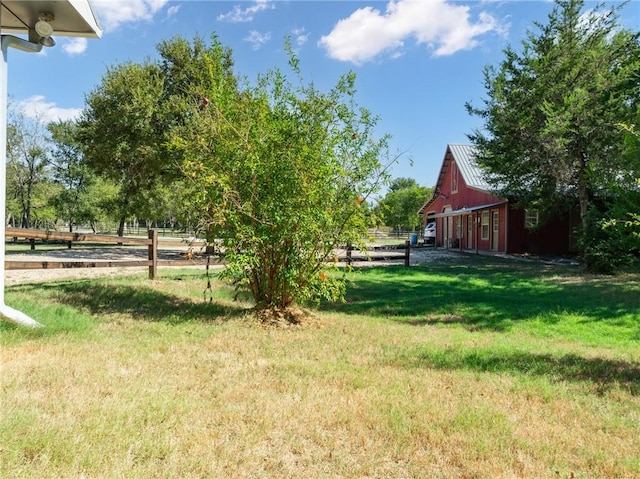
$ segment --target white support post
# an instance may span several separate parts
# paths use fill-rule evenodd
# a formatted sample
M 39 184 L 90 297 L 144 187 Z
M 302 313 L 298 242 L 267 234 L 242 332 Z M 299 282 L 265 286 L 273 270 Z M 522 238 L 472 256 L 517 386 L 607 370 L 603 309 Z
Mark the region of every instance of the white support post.
M 30 43 L 15 37 L 2 35 L 0 30 L 2 57 L 0 64 L 0 212 L 1 216 L 0 237 L 0 263 L 2 270 L 0 277 L 0 314 L 4 320 L 18 325 L 30 327 L 40 327 L 44 326 L 24 313 L 17 310 L 6 305 L 4 300 L 5 284 L 6 212 L 6 162 L 7 130 L 7 100 L 8 96 L 7 79 L 7 54 L 8 47 L 12 44 L 24 48 L 30 48 Z M 35 45 L 33 51 L 37 51 L 37 46 Z
M 25 314 L 4 304 L 5 274 L 6 192 L 7 94 L 7 51 L 9 46 L 27 52 L 40 52 L 43 46 L 51 47 L 56 44 L 49 34 L 92 38 L 101 38 L 102 30 L 94 13 L 90 0 L 14 0 L 13 3 L 18 7 L 12 11 L 13 17 L 4 24 L 0 14 L 0 31 L 2 58 L 0 64 L 0 215 L 2 215 L 0 230 L 0 268 L 0 318 L 16 324 L 32 327 L 43 326 Z M 10 35 L 2 35 L 3 26 L 8 32 L 27 34 L 28 40 Z

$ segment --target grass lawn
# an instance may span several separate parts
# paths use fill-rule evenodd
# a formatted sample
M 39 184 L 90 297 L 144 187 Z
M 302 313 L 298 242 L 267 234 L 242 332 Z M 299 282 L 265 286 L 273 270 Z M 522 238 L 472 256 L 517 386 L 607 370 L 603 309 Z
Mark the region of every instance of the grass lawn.
M 2 380 L 0 431 L 0 477 L 25 478 L 509 478 L 640 478 L 640 275 L 586 276 L 571 268 L 464 255 L 459 260 L 410 268 L 390 267 L 366 268 L 350 273 L 347 303 L 315 306 L 319 322 L 300 327 L 279 328 L 257 324 L 249 314 L 249 301 L 231 301 L 231 291 L 219 282 L 213 282 L 214 302 L 203 301 L 206 279 L 203 271 L 161 270 L 161 281 L 150 282 L 144 276 L 17 286 L 7 289 L 7 303 L 28 313 L 48 327 L 31 331 L 1 324 Z

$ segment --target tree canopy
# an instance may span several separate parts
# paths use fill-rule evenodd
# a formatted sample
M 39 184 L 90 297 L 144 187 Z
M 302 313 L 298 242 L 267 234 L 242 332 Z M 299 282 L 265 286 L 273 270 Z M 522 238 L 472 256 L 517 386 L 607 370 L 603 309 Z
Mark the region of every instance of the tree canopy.
M 413 178 L 397 178 L 392 180 L 389 186 L 389 190 L 386 194 L 378 203 L 376 210 L 377 215 L 383 222 L 386 226 L 408 230 L 413 230 L 421 225 L 422 219 L 418 212 L 419 210 L 429 198 L 433 192 L 433 188 L 424 187 L 419 185 Z
M 287 311 L 291 306 L 319 298 L 340 299 L 343 293 L 343 282 L 339 277 L 325 272 L 337 245 L 361 242 L 366 226 L 362 202 L 379 187 L 384 168 L 381 160 L 386 153 L 387 137 L 374 138 L 376 117 L 355 103 L 355 75 L 351 73 L 342 76 L 330 91 L 323 92 L 302 80 L 297 59 L 287 43 L 292 73 L 299 80 L 294 84 L 278 69 L 260 75 L 255 85 L 238 89 L 227 75 L 228 58 L 215 37 L 205 69 L 196 69 L 200 79 L 187 90 L 188 97 L 201 100 L 192 102 L 182 122 L 172 127 L 169 143 L 182 171 L 191 183 L 190 201 L 208 238 L 222 240 L 228 265 L 223 275 L 239 286 L 249 288 L 259 310 Z
M 152 191 L 157 187 L 167 169 L 167 163 L 162 155 L 163 133 L 165 122 L 160 108 L 164 87 L 163 77 L 157 65 L 148 62 L 143 64 L 127 63 L 110 67 L 99 85 L 86 98 L 87 105 L 78 124 L 77 137 L 82 146 L 87 165 L 95 171 L 119 185 L 119 193 L 112 205 L 120 218 L 118 234 L 122 235 L 126 218 L 133 214 L 153 197 Z

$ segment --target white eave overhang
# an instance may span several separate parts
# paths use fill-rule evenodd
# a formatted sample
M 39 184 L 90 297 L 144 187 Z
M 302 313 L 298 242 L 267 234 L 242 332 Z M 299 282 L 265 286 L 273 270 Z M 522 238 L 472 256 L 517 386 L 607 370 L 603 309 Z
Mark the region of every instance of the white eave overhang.
M 95 15 L 90 0 L 0 0 L 1 9 L 0 18 L 1 22 L 0 29 L 3 33 L 26 33 L 35 26 L 41 13 L 45 12 L 54 14 L 54 18 L 50 23 L 54 31 L 53 36 L 57 37 L 68 36 L 77 37 L 100 38 L 102 34 L 102 29 Z
M 508 199 L 503 201 L 484 205 L 482 205 L 471 207 L 467 207 L 455 210 L 445 212 L 437 214 L 429 217 L 431 218 L 436 218 L 456 216 L 468 214 L 473 212 L 491 209 L 508 203 Z

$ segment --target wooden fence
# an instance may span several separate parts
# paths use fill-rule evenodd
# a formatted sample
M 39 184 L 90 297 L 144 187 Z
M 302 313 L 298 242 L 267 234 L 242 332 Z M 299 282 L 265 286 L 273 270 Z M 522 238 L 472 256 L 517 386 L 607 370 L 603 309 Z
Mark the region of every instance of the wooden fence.
M 32 248 L 34 247 L 34 240 L 39 239 L 47 241 L 78 242 L 86 242 L 125 245 L 131 245 L 148 246 L 148 258 L 144 260 L 119 260 L 109 261 L 105 260 L 89 261 L 21 261 L 5 260 L 5 270 L 73 268 L 122 267 L 149 267 L 149 278 L 153 280 L 157 279 L 159 266 L 175 266 L 217 264 L 224 264 L 223 260 L 210 257 L 201 259 L 163 260 L 158 260 L 158 233 L 156 229 L 148 230 L 148 238 L 134 237 L 125 237 L 109 235 L 61 232 L 20 228 L 6 228 L 5 238 L 23 238 L 31 240 Z M 347 247 L 345 256 L 337 258 L 349 264 L 355 261 L 380 260 L 404 260 L 404 265 L 409 267 L 410 249 L 411 251 L 410 241 L 406 240 L 404 246 L 379 247 L 374 249 L 376 254 L 369 257 L 362 255 L 353 255 L 352 247 Z
M 119 267 L 149 267 L 149 279 L 157 279 L 158 266 L 179 266 L 205 264 L 212 261 L 220 265 L 220 260 L 214 260 L 210 258 L 185 260 L 158 260 L 158 231 L 154 229 L 149 230 L 147 238 L 78 233 L 71 233 L 19 228 L 6 228 L 5 233 L 6 238 L 24 238 L 32 240 L 39 239 L 48 241 L 85 242 L 140 246 L 147 246 L 148 256 L 146 260 L 122 260 L 108 261 L 104 260 L 90 261 L 21 261 L 5 260 L 5 270 L 72 268 Z
M 346 249 L 346 253 L 344 257 L 339 257 L 338 259 L 347 263 L 350 264 L 355 261 L 377 261 L 404 260 L 404 265 L 408 267 L 410 264 L 410 257 L 411 245 L 409 240 L 406 240 L 404 245 L 395 245 L 372 247 L 371 251 L 375 254 L 357 255 L 353 257 L 353 251 L 358 251 L 349 246 Z

